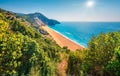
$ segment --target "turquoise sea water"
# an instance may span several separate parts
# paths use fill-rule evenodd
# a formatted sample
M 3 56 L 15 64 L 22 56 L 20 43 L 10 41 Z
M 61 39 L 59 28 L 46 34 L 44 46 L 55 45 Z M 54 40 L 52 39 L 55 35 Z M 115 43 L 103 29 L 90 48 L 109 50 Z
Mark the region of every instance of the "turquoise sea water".
M 120 29 L 120 22 L 61 22 L 61 24 L 58 24 L 54 26 L 49 26 L 50 28 L 58 32 L 71 40 L 77 43 L 86 47 L 87 47 L 88 42 L 89 42 L 92 37 L 93 36 L 97 36 L 99 34 L 104 32 L 105 33 L 115 31 L 119 31 Z

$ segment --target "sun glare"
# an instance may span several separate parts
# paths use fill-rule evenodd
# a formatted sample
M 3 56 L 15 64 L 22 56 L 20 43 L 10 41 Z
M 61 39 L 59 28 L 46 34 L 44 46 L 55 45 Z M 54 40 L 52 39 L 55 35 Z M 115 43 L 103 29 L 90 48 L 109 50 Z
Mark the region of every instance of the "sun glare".
M 94 5 L 94 1 L 88 1 L 86 4 L 87 7 L 93 7 Z

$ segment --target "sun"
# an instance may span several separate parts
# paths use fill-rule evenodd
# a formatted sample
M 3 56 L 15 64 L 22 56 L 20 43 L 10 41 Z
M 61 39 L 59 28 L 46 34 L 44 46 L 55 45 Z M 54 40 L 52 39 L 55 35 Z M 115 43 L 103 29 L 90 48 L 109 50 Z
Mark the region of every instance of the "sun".
M 94 6 L 94 1 L 88 1 L 86 4 L 87 8 L 88 6 L 89 8 Z

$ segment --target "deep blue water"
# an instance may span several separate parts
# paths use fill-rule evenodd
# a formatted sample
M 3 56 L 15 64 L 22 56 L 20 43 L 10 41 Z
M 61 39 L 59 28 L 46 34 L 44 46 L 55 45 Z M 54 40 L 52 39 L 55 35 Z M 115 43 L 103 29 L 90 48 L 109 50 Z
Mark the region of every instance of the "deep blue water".
M 87 47 L 88 42 L 89 42 L 92 37 L 92 36 L 96 36 L 101 33 L 105 33 L 115 31 L 119 31 L 120 29 L 120 22 L 63 22 L 60 24 L 58 24 L 54 26 L 48 26 L 61 34 L 77 43 L 86 47 Z

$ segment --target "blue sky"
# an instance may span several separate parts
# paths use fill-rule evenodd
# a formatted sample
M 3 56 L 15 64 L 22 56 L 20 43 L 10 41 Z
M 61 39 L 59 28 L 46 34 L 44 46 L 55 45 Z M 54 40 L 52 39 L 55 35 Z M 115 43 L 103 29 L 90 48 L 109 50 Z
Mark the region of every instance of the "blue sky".
M 0 8 L 1 8 L 12 11 L 20 13 L 29 13 L 40 12 L 44 14 L 46 16 L 50 18 L 56 19 L 60 21 L 120 21 L 120 0 L 0 0 Z

